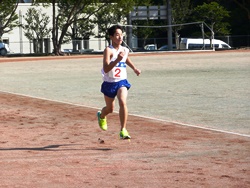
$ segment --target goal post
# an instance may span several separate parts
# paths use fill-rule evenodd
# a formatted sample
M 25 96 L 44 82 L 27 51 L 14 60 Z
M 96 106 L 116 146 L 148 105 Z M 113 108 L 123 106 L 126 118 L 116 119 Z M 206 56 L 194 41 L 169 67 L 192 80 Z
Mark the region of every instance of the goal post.
M 204 39 L 210 39 L 211 42 L 214 38 L 214 33 L 212 29 L 204 22 L 189 22 L 191 23 L 187 23 L 168 25 L 147 25 L 123 24 L 118 24 L 124 27 L 126 32 L 126 41 L 128 45 L 131 49 L 135 48 L 135 46 L 133 46 L 133 40 L 139 40 L 133 37 L 136 30 L 140 28 L 141 29 L 145 31 L 150 28 L 154 30 L 158 29 L 167 30 L 170 26 L 174 31 L 178 28 L 186 29 L 184 28 L 188 26 L 194 27 L 195 25 L 197 29 L 197 33 L 201 32 L 194 38 L 198 38 L 203 39 L 203 47 L 201 47 L 201 50 L 206 50 L 204 49 L 208 48 L 204 41 L 206 40 Z M 189 38 L 189 37 L 193 38 L 195 37 L 182 35 L 180 38 Z M 206 35 L 205 29 L 211 33 L 211 35 Z M 157 46 L 158 48 L 162 46 L 161 41 Z M 211 46 L 214 51 L 214 46 L 212 42 L 211 43 Z M 177 43 L 175 42 L 174 42 L 175 44 Z M 179 42 L 181 41 L 180 39 Z

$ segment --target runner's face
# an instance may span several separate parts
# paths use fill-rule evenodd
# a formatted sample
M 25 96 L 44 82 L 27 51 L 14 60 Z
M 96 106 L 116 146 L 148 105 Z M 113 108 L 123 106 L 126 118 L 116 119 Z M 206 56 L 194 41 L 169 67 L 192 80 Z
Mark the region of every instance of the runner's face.
M 116 29 L 116 31 L 112 37 L 111 40 L 112 38 L 113 43 L 118 44 L 116 45 L 121 45 L 123 40 L 123 34 L 121 30 L 120 29 Z

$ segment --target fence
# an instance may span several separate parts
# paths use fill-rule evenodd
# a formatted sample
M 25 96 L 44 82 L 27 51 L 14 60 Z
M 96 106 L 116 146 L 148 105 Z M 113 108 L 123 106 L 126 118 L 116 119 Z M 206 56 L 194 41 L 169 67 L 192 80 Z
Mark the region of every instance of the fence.
M 53 52 L 53 44 L 51 39 L 45 38 L 45 39 L 37 41 L 38 40 L 28 41 L 14 41 L 8 42 L 10 41 L 3 41 L 9 45 L 11 51 L 11 54 L 20 54 L 18 53 L 25 54 L 31 54 L 35 53 L 42 54 L 48 54 Z M 96 39 L 84 40 L 79 40 L 69 41 L 68 43 L 62 44 L 61 49 L 62 52 L 69 52 L 82 53 L 86 51 L 102 51 L 107 45 L 107 41 L 104 40 L 100 38 L 94 38 Z
M 223 41 L 230 45 L 231 47 L 236 48 L 250 47 L 250 35 L 237 35 L 232 36 L 215 36 L 215 39 L 218 39 Z M 132 39 L 137 41 L 138 46 L 133 46 L 134 49 L 143 49 L 144 46 L 149 44 L 153 44 L 157 46 L 157 48 L 161 48 L 160 47 L 168 44 L 168 39 L 166 38 L 149 38 L 145 39 L 140 38 L 136 39 Z M 198 38 L 190 36 L 186 37 L 182 36 L 182 38 Z M 173 38 L 173 44 L 175 44 L 175 38 Z
M 221 40 L 227 43 L 231 46 L 235 48 L 250 47 L 250 35 L 235 35 L 231 36 L 220 36 L 216 37 L 216 38 Z
M 52 53 L 53 49 L 52 39 L 44 39 L 41 41 L 22 41 L 10 42 L 6 41 L 9 45 L 12 53 L 17 54 L 19 53 L 24 54 L 43 53 L 47 54 Z M 65 44 L 63 44 L 61 50 L 66 52 L 70 52 L 81 53 L 92 51 L 103 51 L 108 44 L 104 39 L 100 38 L 95 38 L 87 40 L 77 40 L 71 41 Z M 234 48 L 250 47 L 250 35 L 236 35 L 232 36 L 215 36 L 216 39 L 219 39 L 225 42 Z M 148 44 L 153 44 L 157 46 L 157 48 L 168 44 L 168 40 L 166 36 L 166 38 L 149 38 L 145 39 L 139 38 L 132 38 L 132 47 L 129 47 L 135 50 L 143 50 L 144 46 Z M 173 44 L 175 44 L 175 40 L 173 37 Z M 191 36 L 187 38 L 192 38 Z M 192 37 L 195 38 L 197 37 Z

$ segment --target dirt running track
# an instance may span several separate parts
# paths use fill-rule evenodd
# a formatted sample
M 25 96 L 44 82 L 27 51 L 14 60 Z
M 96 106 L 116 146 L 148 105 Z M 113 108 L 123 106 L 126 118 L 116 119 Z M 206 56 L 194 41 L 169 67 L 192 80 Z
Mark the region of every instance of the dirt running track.
M 250 138 L 241 136 L 205 130 L 131 116 L 129 116 L 128 127 L 132 137 L 131 141 L 118 139 L 119 126 L 117 114 L 109 115 L 109 130 L 105 132 L 101 131 L 97 125 L 95 109 L 13 95 L 0 92 L 0 180 L 0 187 L 51 188 L 100 187 L 150 187 L 165 188 L 179 187 L 230 187 L 245 188 L 250 187 Z M 99 137 L 104 143 L 98 142 Z

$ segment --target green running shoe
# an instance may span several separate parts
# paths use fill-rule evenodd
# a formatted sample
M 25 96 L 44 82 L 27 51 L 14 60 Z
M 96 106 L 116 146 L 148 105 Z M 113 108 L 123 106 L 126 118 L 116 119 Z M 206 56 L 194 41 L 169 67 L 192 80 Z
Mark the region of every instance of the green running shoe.
M 120 130 L 120 138 L 123 139 L 130 139 L 131 138 L 128 132 L 124 127 L 121 132 Z
M 107 126 L 107 120 L 105 117 L 104 119 L 100 118 L 101 112 L 99 111 L 98 110 L 97 114 L 99 126 L 102 130 L 106 131 L 108 127 Z

